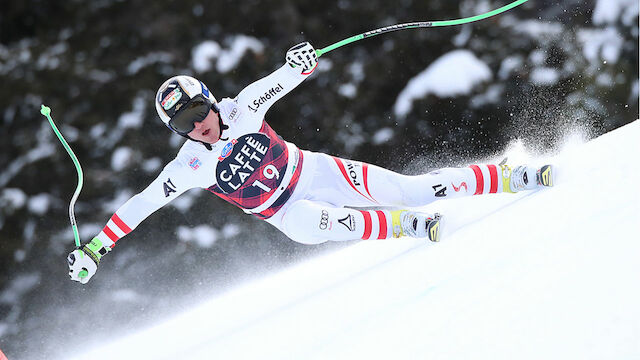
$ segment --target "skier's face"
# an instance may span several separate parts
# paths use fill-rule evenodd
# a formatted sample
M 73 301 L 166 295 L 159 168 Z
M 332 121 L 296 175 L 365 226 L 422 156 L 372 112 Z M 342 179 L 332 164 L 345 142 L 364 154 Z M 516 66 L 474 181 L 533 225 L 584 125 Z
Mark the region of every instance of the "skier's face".
M 195 140 L 200 141 L 207 143 L 212 144 L 218 141 L 220 137 L 219 114 L 218 114 L 211 110 L 210 109 L 208 114 L 203 121 L 194 123 L 194 129 L 190 132 L 188 134 L 189 137 Z

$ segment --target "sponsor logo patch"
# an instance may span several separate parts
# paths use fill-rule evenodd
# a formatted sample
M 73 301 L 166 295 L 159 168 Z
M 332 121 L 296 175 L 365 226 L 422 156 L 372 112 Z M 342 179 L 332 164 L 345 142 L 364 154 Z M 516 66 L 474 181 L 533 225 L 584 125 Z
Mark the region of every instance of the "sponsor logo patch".
M 252 105 L 248 105 L 248 108 L 253 112 L 257 112 L 259 107 L 269 101 L 277 95 L 280 92 L 284 90 L 284 87 L 279 83 L 267 91 L 262 95 L 252 101 Z
M 328 228 L 329 224 L 329 215 L 327 211 L 326 210 L 322 210 L 321 219 L 319 224 L 319 228 L 322 230 L 326 230 Z
M 170 193 L 176 192 L 176 187 L 172 182 L 170 178 L 169 177 L 167 181 L 163 183 L 163 188 L 165 195 L 165 197 L 168 197 L 172 194 Z
M 239 189 L 260 166 L 269 148 L 271 141 L 267 135 L 260 133 L 252 133 L 237 139 L 237 143 L 232 142 L 224 147 L 230 146 L 227 150 L 223 150 L 222 161 L 221 159 L 216 168 L 216 178 L 219 188 L 227 194 L 231 193 Z M 279 174 L 266 168 L 264 176 L 268 179 L 280 179 Z M 266 186 L 261 182 L 257 180 L 253 184 L 259 187 L 266 192 L 270 192 L 273 189 Z
M 229 121 L 233 121 L 235 117 L 238 113 L 238 108 L 236 107 L 235 106 L 229 115 L 228 118 Z
M 168 94 L 167 95 L 163 100 L 161 104 L 164 110 L 168 110 L 171 108 L 181 99 L 182 95 L 180 88 L 176 88 Z
M 221 161 L 228 157 L 231 153 L 233 150 L 234 145 L 238 142 L 237 141 L 236 139 L 232 139 L 231 141 L 224 146 L 221 152 L 221 154 L 218 158 L 219 161 Z
M 340 224 L 344 225 L 348 230 L 352 232 L 355 231 L 355 223 L 354 216 L 350 214 L 346 217 L 338 220 Z
M 455 184 L 451 184 L 454 189 L 455 192 L 459 192 L 463 187 L 465 192 L 469 191 L 468 190 L 468 187 L 466 183 L 467 182 L 463 182 L 458 186 L 456 188 Z
M 447 187 L 442 185 L 443 184 L 437 184 L 439 185 L 432 186 L 432 187 L 435 192 L 435 196 L 438 197 L 445 197 L 446 195 L 446 193 Z
M 362 184 L 358 181 L 359 177 L 359 172 L 361 171 L 356 172 L 356 167 L 359 168 L 361 167 L 359 163 L 355 163 L 351 161 L 345 160 L 345 161 L 347 165 L 347 170 L 352 181 L 355 186 L 359 186 Z
M 194 158 L 190 160 L 189 165 L 193 170 L 197 170 L 202 164 L 202 162 L 196 157 L 194 157 Z
M 208 98 L 210 93 L 209 92 L 208 88 L 205 85 L 205 84 L 200 81 L 201 89 L 202 94 L 207 98 Z

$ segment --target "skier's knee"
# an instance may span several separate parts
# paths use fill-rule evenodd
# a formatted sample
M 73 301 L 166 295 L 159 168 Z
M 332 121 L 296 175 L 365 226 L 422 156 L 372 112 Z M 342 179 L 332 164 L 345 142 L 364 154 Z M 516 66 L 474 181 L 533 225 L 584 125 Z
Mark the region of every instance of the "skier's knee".
M 311 245 L 323 243 L 327 241 L 326 235 L 315 230 L 322 226 L 323 218 L 323 211 L 322 207 L 307 200 L 297 201 L 288 208 L 283 220 L 284 232 L 288 237 L 297 242 Z
M 429 203 L 429 189 L 426 185 L 426 179 L 430 179 L 431 173 L 427 174 L 421 175 L 404 175 L 404 183 L 405 185 L 402 189 L 402 202 L 401 206 L 412 207 L 416 207 L 423 206 Z

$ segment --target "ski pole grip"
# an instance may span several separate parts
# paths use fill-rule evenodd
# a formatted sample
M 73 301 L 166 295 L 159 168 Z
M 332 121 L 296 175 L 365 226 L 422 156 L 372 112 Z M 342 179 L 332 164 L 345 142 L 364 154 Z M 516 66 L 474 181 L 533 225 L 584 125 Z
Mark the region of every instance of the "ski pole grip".
M 51 109 L 43 104 L 41 106 L 41 111 L 40 109 L 41 114 L 45 116 L 49 116 L 51 111 Z

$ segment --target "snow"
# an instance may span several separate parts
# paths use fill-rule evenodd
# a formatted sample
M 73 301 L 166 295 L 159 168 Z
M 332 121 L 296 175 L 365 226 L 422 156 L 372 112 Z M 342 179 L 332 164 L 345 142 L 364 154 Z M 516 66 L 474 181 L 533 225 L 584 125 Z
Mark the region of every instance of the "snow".
M 518 33 L 523 33 L 534 39 L 541 39 L 552 38 L 561 35 L 565 30 L 565 29 L 562 23 L 547 21 L 528 20 L 524 21 L 517 21 L 513 20 L 512 23 L 514 27 L 513 30 Z
M 100 123 L 91 127 L 89 131 L 89 135 L 94 139 L 98 139 L 102 137 L 105 133 L 107 131 L 107 127 L 105 123 Z
M 11 280 L 9 284 L 6 288 L 0 295 L 0 304 L 11 304 L 18 303 L 21 297 L 25 295 L 40 283 L 40 275 L 36 273 L 32 273 L 30 274 L 23 274 L 14 276 Z
M 241 231 L 240 226 L 235 224 L 225 224 L 221 230 L 221 232 L 224 238 L 231 238 L 238 235 Z
M 30 48 L 34 45 L 34 41 L 31 39 L 23 39 L 18 42 L 17 45 L 10 48 L 3 46 L 0 49 L 0 75 L 11 75 L 15 69 L 22 65 L 33 61 Z
M 218 59 L 217 70 L 222 73 L 225 73 L 230 71 L 236 67 L 246 52 L 250 50 L 255 53 L 263 53 L 264 47 L 258 39 L 252 37 L 241 35 L 236 35 L 229 50 L 222 51 Z
M 0 188 L 3 187 L 13 179 L 13 177 L 20 173 L 24 167 L 41 159 L 51 156 L 56 152 L 57 148 L 50 143 L 49 142 L 41 141 L 36 147 L 30 150 L 25 154 L 16 158 L 14 158 L 8 166 L 3 166 L 0 172 Z M 39 136 L 43 133 L 41 131 L 37 134 L 39 139 L 45 138 Z M 43 127 L 49 127 L 48 123 L 43 122 Z M 49 134 L 52 132 L 49 128 Z
M 322 60 L 318 62 L 318 65 L 316 71 L 319 72 L 328 72 L 333 69 L 333 63 L 330 58 L 323 58 Z
M 640 196 L 636 185 L 640 178 L 640 164 L 635 158 L 639 151 L 640 120 L 584 144 L 578 135 L 570 137 L 558 155 L 527 155 L 521 142 L 506 151 L 513 161 L 526 160 L 535 165 L 551 161 L 556 167 L 555 187 L 542 191 L 466 198 L 433 203 L 422 210 L 445 213 L 442 242 L 434 245 L 417 239 L 360 242 L 329 254 L 306 261 L 198 304 L 185 313 L 173 315 L 147 329 L 118 337 L 120 330 L 112 331 L 113 339 L 87 339 L 71 354 L 78 359 L 389 359 L 634 359 L 640 358 L 640 289 L 637 285 L 640 274 L 638 227 L 640 223 Z
M 196 4 L 192 9 L 192 13 L 196 16 L 202 16 L 204 13 L 204 7 L 200 4 Z
M 498 77 L 502 80 L 507 79 L 512 72 L 516 70 L 521 69 L 523 62 L 522 57 L 514 55 L 505 58 L 501 63 L 500 68 L 498 71 Z
M 530 78 L 531 82 L 536 85 L 540 85 L 547 86 L 554 85 L 559 79 L 560 75 L 557 69 L 548 67 L 536 67 L 531 71 Z
M 609 27 L 605 29 L 582 29 L 577 32 L 578 40 L 583 44 L 583 54 L 590 63 L 599 65 L 599 63 L 603 60 L 616 63 L 619 57 L 624 44 L 624 40 L 614 27 Z
M 530 63 L 534 65 L 539 66 L 544 64 L 547 57 L 545 51 L 541 50 L 537 49 L 539 50 L 534 50 L 530 53 L 529 58 Z
M 14 260 L 19 263 L 20 262 L 24 261 L 26 258 L 26 251 L 22 249 L 19 249 L 14 252 Z
M 497 83 L 495 84 L 489 85 L 484 93 L 474 96 L 471 100 L 471 107 L 476 108 L 483 106 L 487 104 L 494 104 L 500 101 L 505 89 L 503 84 Z
M 355 61 L 347 67 L 346 71 L 351 77 L 352 81 L 341 85 L 338 89 L 338 93 L 342 96 L 349 98 L 355 98 L 357 95 L 358 85 L 364 80 L 365 76 L 364 66 L 362 62 Z
M 342 84 L 338 89 L 338 94 L 347 98 L 355 98 L 357 94 L 357 87 L 352 83 L 345 83 L 347 84 Z
M 606 87 L 610 87 L 614 85 L 614 83 L 613 79 L 611 75 L 607 73 L 601 73 L 597 75 L 596 79 L 596 83 L 600 86 Z
M 100 223 L 83 223 L 78 226 L 78 227 L 80 239 L 92 239 L 96 234 L 100 233 L 100 232 L 104 226 L 104 224 Z
M 133 196 L 133 192 L 129 189 L 124 189 L 118 191 L 113 199 L 109 201 L 105 201 L 102 210 L 106 213 L 115 213 L 119 208 L 121 206 Z
M 364 80 L 366 76 L 364 68 L 364 64 L 360 61 L 354 61 L 348 66 L 347 71 L 350 75 L 355 83 L 359 83 L 363 81 Z
M 205 248 L 210 248 L 214 244 L 217 239 L 217 230 L 210 226 L 206 225 L 200 225 L 192 228 L 185 226 L 179 226 L 177 230 L 177 236 L 180 241 L 187 242 L 195 242 L 199 246 Z
M 620 17 L 622 21 L 627 26 L 631 25 L 633 20 L 638 17 L 639 11 L 639 4 L 637 0 L 598 0 L 593 13 L 593 23 L 597 25 L 610 24 L 615 24 Z
M 430 94 L 443 98 L 472 93 L 472 89 L 478 84 L 491 79 L 492 75 L 490 68 L 483 62 L 476 57 L 473 53 L 467 50 L 455 50 L 442 56 L 436 60 L 425 70 L 410 80 L 407 85 L 400 93 L 394 106 L 394 112 L 397 117 L 404 118 L 412 109 L 414 100 L 423 98 Z
M 57 68 L 60 64 L 60 58 L 58 57 L 68 51 L 68 44 L 64 42 L 60 42 L 49 47 L 41 54 L 36 62 L 36 68 L 39 70 L 52 70 Z
M 96 69 L 92 69 L 88 72 L 87 76 L 89 80 L 104 84 L 109 82 L 113 80 L 114 79 L 116 75 L 114 72 L 106 71 Z
M 134 290 L 130 289 L 119 289 L 111 292 L 111 299 L 116 302 L 125 302 L 134 303 L 138 301 L 143 297 Z
M 146 108 L 147 101 L 141 96 L 137 96 L 133 101 L 133 111 L 125 113 L 120 116 L 118 120 L 118 126 L 125 129 L 128 128 L 139 128 L 142 126 Z
M 175 208 L 182 212 L 185 212 L 189 210 L 198 195 L 197 189 L 191 189 L 186 192 L 179 197 L 170 202 L 168 205 Z
M 46 193 L 41 193 L 30 197 L 27 203 L 27 207 L 29 211 L 35 214 L 40 215 L 44 215 L 48 211 L 51 201 L 50 196 Z
M 9 207 L 13 209 L 17 209 L 21 208 L 25 205 L 27 196 L 21 189 L 17 188 L 7 188 L 2 190 L 2 193 L 0 197 L 0 203 L 3 209 Z
M 2 337 L 7 333 L 9 328 L 10 328 L 10 325 L 6 323 L 0 322 L 0 337 Z M 0 355 L 2 354 L 0 349 Z
M 200 73 L 210 71 L 214 66 L 213 62 L 217 60 L 215 64 L 216 70 L 221 73 L 226 73 L 236 68 L 240 61 L 247 51 L 251 51 L 255 53 L 263 53 L 264 47 L 261 42 L 256 38 L 244 35 L 235 35 L 232 39 L 231 44 L 228 49 L 223 49 L 216 41 L 210 40 L 205 41 L 195 46 L 192 51 L 192 63 L 195 70 Z
M 197 45 L 192 51 L 192 59 L 193 66 L 196 71 L 200 73 L 210 71 L 212 67 L 212 61 L 216 59 L 219 55 L 221 51 L 220 45 L 216 42 L 212 40 L 207 40 Z
M 162 166 L 163 165 L 162 160 L 158 157 L 153 157 L 143 161 L 141 165 L 143 170 L 148 173 L 154 173 L 159 170 Z
M 152 52 L 144 56 L 137 58 L 128 65 L 127 70 L 127 74 L 132 75 L 137 74 L 140 70 L 157 63 L 170 63 L 173 59 L 173 54 L 166 52 Z
M 111 161 L 111 168 L 115 171 L 122 171 L 131 164 L 133 155 L 133 151 L 130 147 L 126 146 L 122 146 L 117 148 L 112 154 Z
M 379 129 L 373 136 L 372 139 L 372 143 L 375 145 L 379 145 L 384 143 L 388 141 L 393 138 L 394 134 L 393 129 L 388 127 L 387 127 Z

